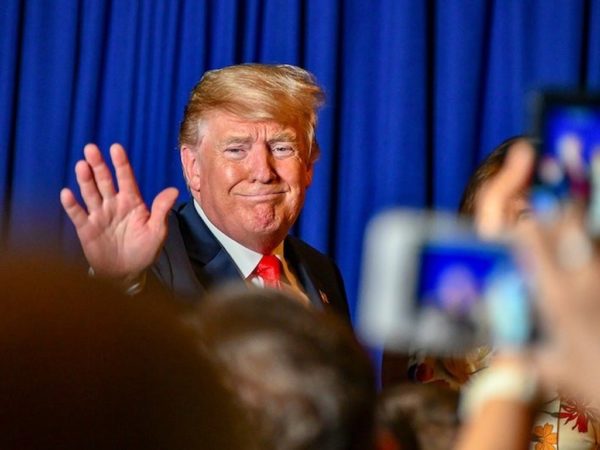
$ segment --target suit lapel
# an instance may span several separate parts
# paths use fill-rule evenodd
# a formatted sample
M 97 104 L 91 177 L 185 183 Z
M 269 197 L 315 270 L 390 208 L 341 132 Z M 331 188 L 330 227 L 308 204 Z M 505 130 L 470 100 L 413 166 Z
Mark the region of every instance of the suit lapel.
M 194 272 L 200 283 L 206 289 L 229 282 L 243 280 L 243 277 L 233 260 L 210 231 L 195 209 L 193 202 L 189 202 L 179 210 L 180 218 L 180 227 L 187 253 L 192 265 Z M 301 248 L 295 242 L 293 237 L 288 236 L 285 241 L 284 250 L 284 255 L 288 263 L 292 268 L 310 301 L 315 307 L 320 309 L 329 303 L 326 288 L 310 269 L 310 263 Z
M 319 281 L 310 270 L 309 265 L 305 263 L 300 250 L 294 243 L 293 238 L 288 236 L 285 241 L 284 252 L 286 260 L 292 267 L 298 279 L 313 306 L 320 309 L 323 308 L 324 303 L 329 303 L 327 296 L 323 287 Z
M 211 232 L 195 210 L 193 202 L 189 202 L 181 209 L 181 221 L 182 233 L 187 253 L 192 263 L 196 275 L 202 285 L 208 288 L 216 284 L 222 284 L 229 281 L 240 281 L 242 276 L 234 262 Z

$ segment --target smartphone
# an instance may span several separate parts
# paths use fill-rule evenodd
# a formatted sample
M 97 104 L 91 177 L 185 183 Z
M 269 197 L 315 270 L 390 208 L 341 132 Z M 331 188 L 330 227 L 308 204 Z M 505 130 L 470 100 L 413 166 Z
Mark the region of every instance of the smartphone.
M 529 343 L 532 329 L 531 307 L 525 284 L 515 263 L 510 249 L 501 242 L 483 242 L 476 237 L 469 224 L 454 216 L 396 210 L 387 212 L 375 218 L 367 228 L 360 295 L 358 330 L 368 344 L 402 352 L 419 350 L 432 354 L 455 354 L 483 345 L 492 345 L 496 347 L 521 347 Z
M 591 93 L 568 91 L 545 91 L 534 94 L 533 104 L 533 133 L 539 139 L 537 161 L 532 188 L 532 207 L 539 212 L 552 212 L 567 200 L 589 205 L 600 200 L 595 192 L 598 188 L 594 183 L 594 166 L 597 173 L 600 160 L 600 93 Z

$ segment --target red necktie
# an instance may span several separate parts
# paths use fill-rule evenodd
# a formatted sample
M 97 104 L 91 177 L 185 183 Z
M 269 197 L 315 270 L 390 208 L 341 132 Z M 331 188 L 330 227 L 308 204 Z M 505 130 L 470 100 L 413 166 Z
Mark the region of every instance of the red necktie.
M 256 274 L 262 278 L 264 283 L 265 287 L 275 288 L 277 289 L 281 288 L 280 280 L 281 278 L 281 261 L 274 255 L 263 255 L 256 268 Z

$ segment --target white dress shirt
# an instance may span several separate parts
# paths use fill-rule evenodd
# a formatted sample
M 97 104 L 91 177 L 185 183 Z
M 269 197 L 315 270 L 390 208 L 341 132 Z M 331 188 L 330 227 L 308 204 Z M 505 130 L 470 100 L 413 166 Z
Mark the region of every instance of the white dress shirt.
M 203 221 L 235 263 L 245 280 L 259 287 L 264 287 L 264 280 L 254 272 L 263 255 L 248 248 L 239 243 L 228 236 L 215 226 L 208 218 L 202 209 L 199 203 L 194 198 L 194 205 L 197 212 Z M 280 261 L 282 265 L 281 282 L 284 288 L 291 289 L 296 295 L 300 294 L 301 299 L 306 303 L 310 302 L 299 283 L 297 278 L 286 262 L 284 255 L 284 243 L 282 240 L 272 252 Z

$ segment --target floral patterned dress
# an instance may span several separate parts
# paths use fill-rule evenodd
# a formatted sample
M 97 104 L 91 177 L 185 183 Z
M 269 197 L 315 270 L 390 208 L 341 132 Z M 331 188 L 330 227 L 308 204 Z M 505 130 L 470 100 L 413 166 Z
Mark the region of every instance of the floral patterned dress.
M 583 404 L 567 400 L 557 395 L 541 405 L 536 417 L 531 437 L 530 450 L 600 450 L 600 414 Z M 489 349 L 481 348 L 464 358 L 436 358 L 417 353 L 412 355 L 409 365 L 408 376 L 412 381 L 424 383 L 440 383 L 458 390 L 469 380 L 471 376 L 488 367 L 492 353 Z

